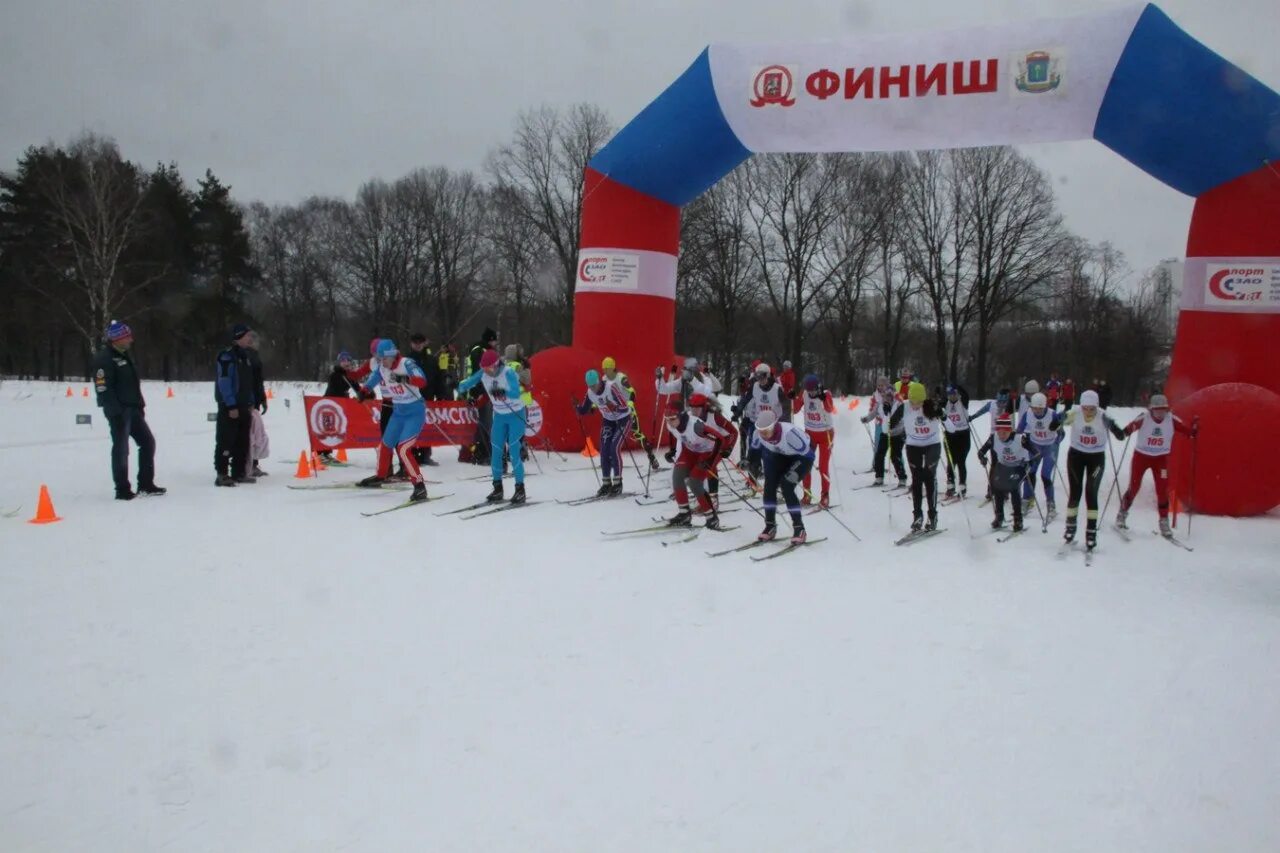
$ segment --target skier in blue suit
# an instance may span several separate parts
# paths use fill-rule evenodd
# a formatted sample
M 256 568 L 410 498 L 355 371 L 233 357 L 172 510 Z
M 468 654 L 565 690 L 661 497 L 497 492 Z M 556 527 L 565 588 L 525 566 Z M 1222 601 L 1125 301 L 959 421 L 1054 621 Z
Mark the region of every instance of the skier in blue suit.
M 510 503 L 523 504 L 526 499 L 524 483 L 524 467 L 520 452 L 526 425 L 525 403 L 522 399 L 519 378 L 515 370 L 504 364 L 496 351 L 491 349 L 485 351 L 480 360 L 480 369 L 457 385 L 458 392 L 465 392 L 482 383 L 492 405 L 493 419 L 491 430 L 491 467 L 493 479 L 493 489 L 486 499 L 495 503 L 503 500 L 503 462 L 504 450 L 508 450 L 515 478 L 515 489 Z

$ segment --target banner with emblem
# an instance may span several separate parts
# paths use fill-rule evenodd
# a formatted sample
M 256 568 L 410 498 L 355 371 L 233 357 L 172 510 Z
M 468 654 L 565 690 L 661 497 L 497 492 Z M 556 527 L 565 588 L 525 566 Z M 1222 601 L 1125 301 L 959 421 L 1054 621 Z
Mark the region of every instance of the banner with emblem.
M 1183 288 L 1180 303 L 1180 310 L 1228 313 L 1280 313 L 1280 257 L 1190 257 L 1186 259 L 1183 270 Z
M 983 146 L 1092 138 L 1103 98 L 1143 7 L 1133 6 L 1086 17 L 1028 22 L 971 29 L 809 43 L 712 44 L 709 54 L 715 96 L 731 128 L 746 149 L 756 152 L 817 152 L 882 151 Z
M 303 396 L 311 448 L 315 451 L 376 448 L 381 442 L 380 420 L 381 414 L 381 400 L 358 401 L 351 398 L 316 396 Z M 477 410 L 467 401 L 428 401 L 422 430 L 418 440 L 419 446 L 469 445 L 474 437 L 478 422 Z

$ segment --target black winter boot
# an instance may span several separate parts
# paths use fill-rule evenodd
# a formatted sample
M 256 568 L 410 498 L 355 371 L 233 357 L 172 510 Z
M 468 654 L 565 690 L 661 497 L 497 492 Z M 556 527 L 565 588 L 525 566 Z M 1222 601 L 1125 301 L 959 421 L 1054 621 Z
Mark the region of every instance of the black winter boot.
M 494 503 L 501 502 L 504 498 L 502 480 L 493 480 L 493 489 L 486 498 L 486 502 Z
M 524 504 L 526 501 L 526 495 L 524 483 L 517 483 L 515 486 L 512 498 L 510 500 L 510 504 Z
M 427 500 L 427 494 L 426 487 L 424 482 L 419 482 L 414 484 L 413 490 L 408 500 L 411 502 L 422 502 Z

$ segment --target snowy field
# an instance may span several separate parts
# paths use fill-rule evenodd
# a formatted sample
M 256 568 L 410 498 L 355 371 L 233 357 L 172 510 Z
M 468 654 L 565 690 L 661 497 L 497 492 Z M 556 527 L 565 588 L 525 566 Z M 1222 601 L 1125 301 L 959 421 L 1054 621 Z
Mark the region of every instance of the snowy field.
M 1058 559 L 1061 522 L 1002 544 L 971 535 L 960 507 L 942 508 L 943 535 L 894 549 L 910 520 L 909 500 L 854 488 L 871 450 L 854 414 L 841 407 L 837 446 L 837 511 L 861 544 L 820 513 L 808 519 L 811 535 L 830 539 L 792 555 L 756 564 L 743 555 L 704 556 L 755 537 L 760 519 L 745 510 L 723 516 L 741 529 L 664 548 L 657 539 L 610 542 L 600 532 L 644 525 L 668 508 L 628 500 L 571 508 L 552 502 L 594 492 L 591 471 L 555 472 L 566 463 L 543 455 L 529 498 L 541 504 L 472 521 L 432 514 L 482 499 L 490 485 L 445 451 L 429 473 L 452 498 L 370 519 L 360 516 L 403 495 L 286 490 L 305 437 L 300 386 L 276 384 L 269 478 L 250 488 L 214 489 L 212 383 L 146 386 L 159 480 L 169 495 L 130 503 L 112 501 L 106 428 L 91 399 L 66 399 L 64 385 L 6 382 L 0 387 L 0 851 L 1280 851 L 1280 518 L 1195 518 L 1188 554 L 1149 532 L 1156 527 L 1149 482 L 1131 517 L 1134 542 L 1104 526 L 1091 568 L 1078 553 Z M 979 508 L 983 475 L 972 462 L 968 508 L 974 534 L 991 521 Z M 28 525 L 41 482 L 64 521 Z M 326 471 L 325 483 L 365 476 L 372 454 L 353 454 L 353 469 Z

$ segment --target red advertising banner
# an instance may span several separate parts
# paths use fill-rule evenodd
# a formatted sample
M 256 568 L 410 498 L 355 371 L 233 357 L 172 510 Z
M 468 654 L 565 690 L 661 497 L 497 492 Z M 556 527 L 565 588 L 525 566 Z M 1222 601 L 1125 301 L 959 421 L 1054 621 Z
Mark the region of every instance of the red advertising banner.
M 381 442 L 380 424 L 381 400 L 358 401 L 350 398 L 315 396 L 304 396 L 308 433 L 312 449 L 318 451 L 339 449 L 364 449 L 377 447 Z M 426 403 L 426 416 L 418 441 L 422 446 L 462 445 L 471 444 L 478 421 L 476 409 L 466 401 L 431 401 Z

